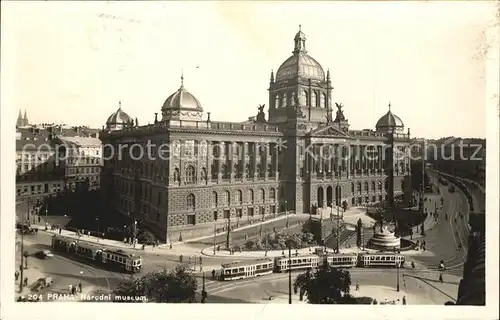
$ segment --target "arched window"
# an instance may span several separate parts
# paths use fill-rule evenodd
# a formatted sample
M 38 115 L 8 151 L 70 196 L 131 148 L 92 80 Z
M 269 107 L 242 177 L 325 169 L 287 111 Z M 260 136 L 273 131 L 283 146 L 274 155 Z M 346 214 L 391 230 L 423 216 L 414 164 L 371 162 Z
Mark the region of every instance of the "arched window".
M 279 94 L 276 94 L 275 97 L 275 108 L 279 108 L 281 107 L 280 103 Z
M 254 201 L 254 191 L 250 189 L 248 193 L 248 198 L 249 196 L 248 201 L 251 203 L 255 202 Z
M 353 183 L 351 183 L 351 192 L 354 193 L 355 191 L 355 184 Z
M 365 191 L 369 191 L 369 186 L 368 182 L 365 181 L 364 185 L 364 189 Z
M 301 99 L 301 104 L 304 106 L 308 106 L 308 93 L 305 89 L 303 92 L 302 90 Z
M 326 108 L 326 96 L 323 92 L 320 96 L 320 107 L 322 108 Z
M 280 106 L 285 107 L 286 107 L 287 103 L 287 97 L 286 93 L 283 93 L 282 98 L 282 105 Z
M 269 197 L 272 202 L 274 202 L 276 199 L 276 192 L 274 188 L 271 188 L 270 190 Z
M 361 182 L 358 182 L 357 185 L 357 191 L 360 192 L 362 191 L 362 187 Z
M 195 182 L 195 170 L 194 166 L 190 165 L 189 164 L 186 168 L 186 181 L 187 183 L 191 183 Z
M 195 198 L 194 194 L 189 194 L 187 197 L 187 209 L 190 210 L 194 210 L 195 208 Z
M 264 189 L 260 189 L 260 201 L 263 202 L 265 201 L 265 193 Z
M 212 194 L 212 207 L 217 207 L 218 205 L 218 196 L 216 192 L 214 191 Z
M 376 190 L 375 181 L 372 181 L 372 190 L 375 191 Z
M 237 190 L 235 197 L 236 197 L 235 200 L 236 200 L 236 204 L 241 204 L 242 202 L 242 192 L 241 190 Z
M 318 102 L 317 96 L 318 96 L 317 92 L 313 92 L 311 99 L 311 107 L 317 107 L 317 100 Z
M 225 191 L 224 194 L 224 204 L 228 204 L 229 206 L 230 202 L 230 193 L 229 191 Z

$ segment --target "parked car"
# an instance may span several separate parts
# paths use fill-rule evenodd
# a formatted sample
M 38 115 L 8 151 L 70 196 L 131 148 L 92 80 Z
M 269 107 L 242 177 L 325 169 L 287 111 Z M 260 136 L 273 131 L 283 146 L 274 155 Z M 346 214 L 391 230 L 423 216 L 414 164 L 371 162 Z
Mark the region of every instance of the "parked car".
M 53 253 L 48 250 L 43 250 L 35 253 L 35 255 L 37 258 L 44 259 L 55 256 L 53 254 Z

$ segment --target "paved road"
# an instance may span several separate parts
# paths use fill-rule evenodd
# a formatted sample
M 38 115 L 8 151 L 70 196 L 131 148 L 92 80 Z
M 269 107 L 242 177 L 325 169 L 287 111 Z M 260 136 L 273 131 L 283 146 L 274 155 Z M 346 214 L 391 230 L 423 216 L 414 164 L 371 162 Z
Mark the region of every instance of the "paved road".
M 434 228 L 426 232 L 426 236 L 422 240 L 426 240 L 427 252 L 415 256 L 413 259 L 427 266 L 437 266 L 440 260 L 444 260 L 447 268 L 447 273 L 458 275 L 462 275 L 463 264 L 465 260 L 466 256 L 467 241 L 468 229 L 464 220 L 459 218 L 459 211 L 463 214 L 468 213 L 468 206 L 467 199 L 463 193 L 457 188 L 456 192 L 450 193 L 447 187 L 439 185 L 440 192 L 444 199 L 443 212 L 439 214 L 438 223 Z M 459 243 L 462 243 L 463 248 L 460 252 L 457 249 Z M 448 219 L 447 221 L 443 213 L 448 213 Z
M 206 288 L 208 295 L 207 302 L 217 303 L 222 302 L 229 303 L 233 302 L 240 303 L 243 301 L 258 303 L 265 303 L 269 301 L 269 296 L 274 296 L 286 301 L 271 301 L 271 303 L 286 302 L 288 291 L 288 274 L 274 274 L 252 279 L 225 282 L 219 281 L 206 280 Z M 447 276 L 444 283 L 440 283 L 436 274 L 423 272 L 419 272 L 412 270 L 400 269 L 400 289 L 411 295 L 418 296 L 418 301 L 409 301 L 408 304 L 443 304 L 447 301 L 455 299 L 458 288 L 458 278 L 453 276 Z M 352 278 L 353 286 L 358 280 L 361 287 L 370 285 L 391 287 L 395 289 L 397 282 L 397 271 L 394 269 L 368 269 L 356 268 L 350 270 Z M 297 295 L 293 294 L 292 303 L 299 303 Z M 300 272 L 295 272 L 291 275 L 293 281 Z

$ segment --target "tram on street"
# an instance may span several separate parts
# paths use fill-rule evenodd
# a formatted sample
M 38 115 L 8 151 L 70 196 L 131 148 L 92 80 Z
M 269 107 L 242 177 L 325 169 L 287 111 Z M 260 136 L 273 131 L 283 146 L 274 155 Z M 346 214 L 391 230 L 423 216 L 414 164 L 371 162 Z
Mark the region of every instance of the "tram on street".
M 356 267 L 358 263 L 358 255 L 354 253 L 355 254 L 341 254 L 327 255 L 326 258 L 326 262 L 330 267 L 337 268 L 349 268 Z
M 401 267 L 405 263 L 405 259 L 404 255 L 396 253 L 366 253 L 359 255 L 358 266 L 365 267 Z
M 280 257 L 275 257 L 274 262 L 276 272 L 285 272 L 289 270 L 289 269 L 294 270 L 317 268 L 320 262 L 320 257 L 315 254 L 309 255 L 288 257 L 284 256 Z M 289 260 L 290 262 L 290 268 L 289 265 Z
M 275 257 L 274 260 L 268 258 L 243 260 L 221 264 L 221 279 L 226 281 L 229 280 L 236 280 L 256 277 L 276 273 L 288 272 L 290 270 L 306 270 L 316 268 L 321 264 L 325 263 L 334 268 L 348 268 L 359 267 L 363 268 L 384 267 L 403 267 L 405 262 L 405 258 L 403 254 L 397 253 L 386 253 L 379 252 L 375 253 L 363 253 L 359 254 L 355 253 L 335 254 L 321 255 L 313 254 L 289 257 L 285 256 Z M 289 260 L 291 266 L 289 269 Z
M 94 262 L 104 267 L 121 272 L 136 273 L 140 271 L 142 266 L 142 257 L 119 250 L 114 250 L 104 249 L 96 244 L 69 237 L 54 235 L 52 238 L 52 247 L 54 251 L 64 253 L 90 262 Z
M 273 261 L 267 257 L 262 259 L 258 259 L 246 260 L 228 263 L 222 264 L 221 275 L 222 280 L 236 280 L 256 277 L 273 273 Z

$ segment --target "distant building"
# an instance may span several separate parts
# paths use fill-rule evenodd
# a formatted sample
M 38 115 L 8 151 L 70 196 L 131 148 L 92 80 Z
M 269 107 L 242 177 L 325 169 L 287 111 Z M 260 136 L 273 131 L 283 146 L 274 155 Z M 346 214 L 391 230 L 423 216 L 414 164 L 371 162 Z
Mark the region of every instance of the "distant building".
M 18 117 L 16 123 L 16 128 L 27 127 L 29 127 L 30 126 L 29 121 L 27 116 L 27 112 L 25 109 L 24 115 L 23 117 L 20 109 L 19 111 Z
M 405 194 L 411 200 L 409 149 L 410 135 L 404 132 L 403 121 L 389 110 L 376 124 L 376 130 L 352 130 L 339 103 L 334 118 L 331 76 L 316 60 L 306 52 L 306 35 L 301 30 L 295 35 L 293 53 L 270 77 L 267 120 L 263 105 L 259 107 L 257 115 L 244 122 L 216 122 L 203 117 L 204 110 L 200 101 L 182 85 L 165 100 L 161 110 L 161 118 L 155 117 L 154 124 L 141 126 L 119 107 L 108 119 L 100 137 L 103 143 L 116 147 L 138 144 L 145 150 L 148 142 L 158 145 L 169 144 L 168 160 L 144 158 L 133 160 L 129 152 L 124 152 L 122 159 L 110 157 L 111 150 L 104 148 L 105 158 L 102 179 L 102 190 L 118 212 L 135 218 L 157 230 L 156 235 L 164 239 L 183 229 L 198 225 L 213 229 L 213 223 L 225 224 L 230 219 L 253 219 L 290 211 L 315 214 L 317 208 L 345 204 L 356 206 L 377 203 L 387 198 L 387 162 L 382 160 L 383 147 L 389 142 L 389 128 L 394 128 L 395 147 L 402 155 L 394 164 L 394 189 L 396 194 Z M 336 156 L 326 157 L 332 150 Z M 347 160 L 343 160 L 349 153 L 353 155 Z
M 98 137 L 98 130 L 85 127 L 65 127 L 52 124 L 30 125 L 25 112 L 25 117 L 19 117 L 16 126 L 16 202 L 23 202 L 28 199 L 35 200 L 41 200 L 46 197 L 73 188 L 74 175 L 68 169 L 65 158 L 58 153 L 61 149 L 62 139 L 68 139 L 69 144 L 76 148 L 77 143 L 69 142 L 72 139 L 92 139 L 92 143 L 97 145 L 94 149 L 101 149 Z M 86 176 L 90 179 L 89 189 L 95 189 L 99 187 L 99 174 L 100 168 L 96 169 L 93 162 L 89 167 L 93 167 Z
M 100 182 L 102 150 L 102 146 L 101 142 L 98 138 L 90 137 L 71 137 L 59 136 L 57 142 L 59 145 L 59 155 L 64 160 L 62 164 L 65 180 L 65 186 L 70 190 L 84 189 L 85 190 L 97 190 L 100 186 Z
M 435 168 L 446 173 L 473 180 L 485 187 L 486 150 L 486 139 L 474 139 L 468 138 L 466 139 L 454 137 L 448 137 L 437 140 L 427 144 L 427 158 L 429 162 L 433 164 Z

